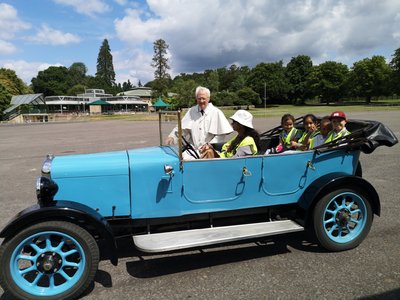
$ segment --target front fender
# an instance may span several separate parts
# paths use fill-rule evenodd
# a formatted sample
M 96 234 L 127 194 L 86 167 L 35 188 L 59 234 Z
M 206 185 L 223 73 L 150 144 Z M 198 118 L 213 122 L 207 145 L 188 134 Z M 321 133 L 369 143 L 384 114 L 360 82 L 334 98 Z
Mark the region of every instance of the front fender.
M 116 253 L 116 241 L 112 230 L 106 219 L 96 211 L 91 208 L 76 202 L 68 201 L 55 201 L 49 206 L 43 206 L 36 204 L 21 211 L 10 221 L 0 233 L 0 237 L 7 239 L 8 237 L 13 236 L 26 227 L 39 222 L 43 222 L 51 220 L 62 220 L 69 221 L 81 226 L 92 226 L 102 239 L 106 240 L 107 245 L 110 247 L 110 253 Z M 116 265 L 117 264 L 117 260 L 116 256 L 111 258 L 112 263 Z
M 306 220 L 308 219 L 308 215 L 312 212 L 315 205 L 319 199 L 329 192 L 338 188 L 347 187 L 351 186 L 352 187 L 358 188 L 363 192 L 369 196 L 370 203 L 374 214 L 380 216 L 381 209 L 379 196 L 375 189 L 369 182 L 364 179 L 360 177 L 346 174 L 338 173 L 333 173 L 325 175 L 319 178 L 310 185 L 303 194 L 299 202 L 299 206 L 306 211 Z

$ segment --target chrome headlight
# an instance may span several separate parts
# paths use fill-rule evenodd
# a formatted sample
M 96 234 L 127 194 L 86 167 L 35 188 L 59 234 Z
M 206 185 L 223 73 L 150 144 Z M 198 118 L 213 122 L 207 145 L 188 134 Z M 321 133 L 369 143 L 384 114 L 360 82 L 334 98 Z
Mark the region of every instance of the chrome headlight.
M 54 156 L 50 154 L 48 154 L 45 159 L 43 163 L 41 171 L 43 176 L 50 177 L 52 161 L 54 158 Z
M 58 185 L 52 180 L 46 177 L 38 177 L 36 181 L 36 192 L 39 205 L 40 204 L 48 204 L 53 201 L 54 195 L 57 193 L 58 189 Z

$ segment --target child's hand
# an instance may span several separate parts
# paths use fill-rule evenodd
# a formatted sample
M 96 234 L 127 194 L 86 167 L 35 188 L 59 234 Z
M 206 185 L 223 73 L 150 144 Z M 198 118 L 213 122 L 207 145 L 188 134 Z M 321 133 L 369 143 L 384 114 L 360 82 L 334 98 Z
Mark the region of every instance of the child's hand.
M 278 153 L 279 153 L 283 151 L 283 147 L 280 143 L 275 149 L 277 154 Z

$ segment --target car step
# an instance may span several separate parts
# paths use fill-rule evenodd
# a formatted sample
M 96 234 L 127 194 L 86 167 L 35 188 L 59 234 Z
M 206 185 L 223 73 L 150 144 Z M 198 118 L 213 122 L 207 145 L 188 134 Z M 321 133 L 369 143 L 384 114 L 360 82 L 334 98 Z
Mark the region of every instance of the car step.
M 303 231 L 304 228 L 292 220 L 283 220 L 279 221 L 275 221 L 240 225 L 236 225 L 198 229 L 162 233 L 158 233 L 133 236 L 135 246 L 140 250 L 146 252 L 162 252 L 197 247 L 221 243 L 231 242 L 246 239 L 256 238 L 292 232 Z

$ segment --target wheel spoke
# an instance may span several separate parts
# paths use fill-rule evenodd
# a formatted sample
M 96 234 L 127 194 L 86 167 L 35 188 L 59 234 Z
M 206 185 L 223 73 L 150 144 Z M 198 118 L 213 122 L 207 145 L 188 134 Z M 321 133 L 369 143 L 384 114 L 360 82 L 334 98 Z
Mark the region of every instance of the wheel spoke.
M 32 256 L 20 254 L 21 255 L 19 255 L 15 258 L 18 260 L 27 260 L 33 262 L 35 259 L 37 255 L 36 256 Z
M 326 212 L 331 214 L 334 215 L 336 214 L 336 211 L 331 210 L 327 209 L 326 208 Z
M 64 246 L 65 242 L 65 240 L 62 240 L 54 250 L 56 251 L 60 251 L 63 246 Z
M 346 207 L 347 209 L 351 211 L 351 207 L 354 205 L 354 201 L 350 202 Z
M 55 287 L 54 280 L 54 274 L 50 274 L 52 275 L 48 275 L 49 281 L 49 288 L 53 288 Z
M 334 222 L 335 222 L 335 218 L 333 217 L 327 220 L 324 220 L 324 225 Z
M 69 281 L 73 278 L 71 277 L 67 274 L 61 269 L 58 271 L 58 274 L 62 276 L 66 281 Z
M 19 272 L 22 276 L 23 275 L 34 270 L 36 270 L 36 267 L 33 265 L 29 267 L 22 270 L 19 270 Z
M 76 249 L 72 249 L 72 250 L 65 252 L 60 253 L 61 257 L 64 259 L 70 255 L 78 252 L 78 250 Z
M 53 247 L 52 248 L 51 242 L 50 235 L 47 235 L 46 238 L 46 245 L 45 250 L 48 251 L 52 251 Z
M 354 209 L 356 210 L 350 210 L 350 212 L 352 215 L 357 213 L 361 213 L 363 212 L 359 209 Z
M 351 217 L 350 222 L 358 224 L 360 223 L 360 221 L 352 218 Z
M 78 267 L 81 265 L 78 263 L 71 262 L 67 261 L 64 261 L 63 266 Z
M 41 278 L 42 276 L 42 274 L 41 273 L 37 273 L 37 274 L 35 278 L 31 283 L 31 285 L 37 285 L 37 284 Z
M 342 227 L 338 226 L 338 237 L 341 237 L 343 232 Z
M 30 248 L 31 247 L 38 253 L 42 252 L 44 249 L 40 248 L 39 246 L 34 243 L 29 244 Z
M 336 229 L 338 227 L 335 223 L 330 229 L 329 231 L 328 229 L 328 234 L 332 237 L 333 237 L 333 233 Z

